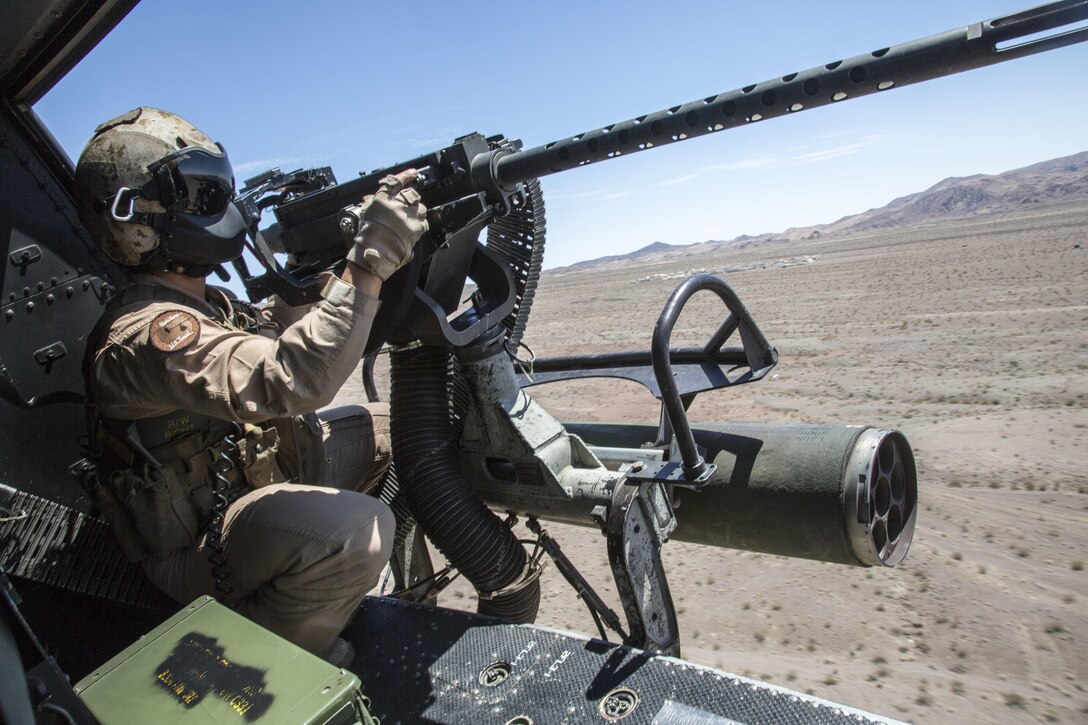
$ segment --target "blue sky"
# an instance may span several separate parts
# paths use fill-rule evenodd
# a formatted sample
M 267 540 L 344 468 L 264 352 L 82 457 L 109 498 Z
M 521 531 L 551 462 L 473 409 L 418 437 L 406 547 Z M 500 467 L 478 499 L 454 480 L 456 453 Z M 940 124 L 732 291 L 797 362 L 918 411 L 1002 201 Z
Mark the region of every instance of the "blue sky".
M 442 147 L 470 131 L 519 137 L 531 147 L 616 121 L 1028 7 L 1032 0 L 748 3 L 696 0 L 674 5 L 638 2 L 460 2 L 380 3 L 321 0 L 261 3 L 146 0 L 35 108 L 73 159 L 98 123 L 139 105 L 163 107 L 187 118 L 227 146 L 240 180 L 266 169 L 331 165 L 340 180 Z M 656 241 L 685 244 L 825 222 L 877 206 L 951 176 L 996 172 L 1088 149 L 1088 94 L 1084 93 L 1088 43 L 763 123 L 544 178 L 549 228 L 546 268 L 635 249 Z

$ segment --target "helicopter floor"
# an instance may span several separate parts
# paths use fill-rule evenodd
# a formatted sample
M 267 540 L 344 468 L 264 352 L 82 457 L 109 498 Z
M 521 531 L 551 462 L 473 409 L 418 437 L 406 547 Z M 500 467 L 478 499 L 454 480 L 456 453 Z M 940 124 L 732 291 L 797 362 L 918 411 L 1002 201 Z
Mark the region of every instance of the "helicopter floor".
M 358 651 L 354 667 L 374 712 L 386 725 L 398 722 L 481 723 L 581 723 L 604 722 L 645 723 L 886 723 L 892 721 L 810 696 L 667 657 L 650 655 L 640 650 L 535 626 L 504 624 L 476 614 L 381 598 L 367 598 L 345 635 Z
M 882 718 L 768 684 L 619 645 L 534 626 L 505 624 L 473 613 L 425 606 L 393 599 L 368 597 L 344 635 L 357 648 L 355 671 L 382 722 L 503 723 L 619 722 L 630 723 L 837 723 L 890 722 Z M 132 639 L 126 628 L 107 632 L 101 623 L 145 615 L 136 626 L 143 632 L 158 623 L 163 599 L 143 578 L 139 568 L 124 562 L 102 523 L 44 499 L 0 485 L 0 506 L 21 513 L 22 519 L 4 526 L 0 563 L 21 582 L 35 629 L 49 641 L 66 642 L 65 627 L 75 626 L 88 638 L 80 653 L 65 652 L 63 658 L 70 674 L 81 677 Z M 62 614 L 73 597 L 94 627 L 86 627 Z

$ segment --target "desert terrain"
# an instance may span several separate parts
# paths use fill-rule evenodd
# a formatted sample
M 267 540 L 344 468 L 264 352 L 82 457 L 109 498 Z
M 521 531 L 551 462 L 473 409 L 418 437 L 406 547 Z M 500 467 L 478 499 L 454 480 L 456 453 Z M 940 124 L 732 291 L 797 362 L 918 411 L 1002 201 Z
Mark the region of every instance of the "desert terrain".
M 524 340 L 541 356 L 646 348 L 659 310 L 680 280 L 695 269 L 718 274 L 734 287 L 781 356 L 777 369 L 761 383 L 700 395 L 690 412 L 691 420 L 868 424 L 901 429 L 913 444 L 919 467 L 920 517 L 907 561 L 895 569 L 865 569 L 670 542 L 663 551 L 681 626 L 684 658 L 886 715 L 914 722 L 1083 722 L 1088 720 L 1088 546 L 1088 477 L 1084 450 L 1088 442 L 1088 205 L 1084 200 L 1010 214 L 998 213 L 891 230 L 832 229 L 806 238 L 680 249 L 658 260 L 624 260 L 544 273 Z M 531 393 L 560 420 L 657 421 L 657 401 L 638 385 L 621 380 L 534 387 Z M 547 529 L 618 612 L 604 540 L 596 530 L 549 524 Z M 591 634 L 595 631 L 589 615 L 553 567 L 544 572 L 540 625 Z M 709 294 L 694 297 L 675 330 L 673 345 L 700 344 L 716 326 L 723 312 Z M 474 608 L 472 587 L 459 579 L 439 598 L 443 606 Z M 361 400 L 360 386 L 351 383 L 338 402 Z

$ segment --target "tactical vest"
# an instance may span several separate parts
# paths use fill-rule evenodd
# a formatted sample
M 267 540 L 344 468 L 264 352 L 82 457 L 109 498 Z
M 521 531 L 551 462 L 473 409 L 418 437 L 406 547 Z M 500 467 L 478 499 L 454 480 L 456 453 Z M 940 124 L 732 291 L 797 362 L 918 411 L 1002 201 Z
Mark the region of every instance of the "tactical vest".
M 244 425 L 181 409 L 159 416 L 130 422 L 98 416 L 93 383 L 93 360 L 111 326 L 121 317 L 153 302 L 168 302 L 192 309 L 197 308 L 192 298 L 165 286 L 135 283 L 125 288 L 110 302 L 88 340 L 84 366 L 92 441 L 98 473 L 92 496 L 111 525 L 125 554 L 134 561 L 158 557 L 196 544 L 211 517 L 216 487 L 231 501 L 253 488 L 290 481 L 314 481 L 320 468 L 321 444 L 320 427 L 314 414 Z M 235 307 L 228 299 L 232 314 L 211 304 L 202 305 L 200 311 L 225 328 L 256 334 L 256 311 L 244 304 Z

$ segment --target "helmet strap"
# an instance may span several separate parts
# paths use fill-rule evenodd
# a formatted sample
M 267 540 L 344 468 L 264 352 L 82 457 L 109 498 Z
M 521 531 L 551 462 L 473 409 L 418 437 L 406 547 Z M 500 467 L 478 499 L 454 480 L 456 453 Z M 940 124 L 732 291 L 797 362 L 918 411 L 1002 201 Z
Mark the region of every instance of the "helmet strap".
M 143 225 L 152 229 L 161 239 L 163 235 L 168 233 L 165 229 L 169 213 L 138 211 L 132 209 L 132 201 L 138 194 L 138 190 L 121 189 L 109 211 L 114 220 L 122 223 Z M 214 271 L 218 265 L 187 264 L 167 257 L 162 253 L 161 240 L 160 245 L 150 252 L 143 260 L 139 268 L 167 271 L 195 278 L 205 277 Z M 128 214 L 118 214 L 117 209 L 121 205 L 128 205 Z M 136 195 L 131 194 L 135 191 Z

